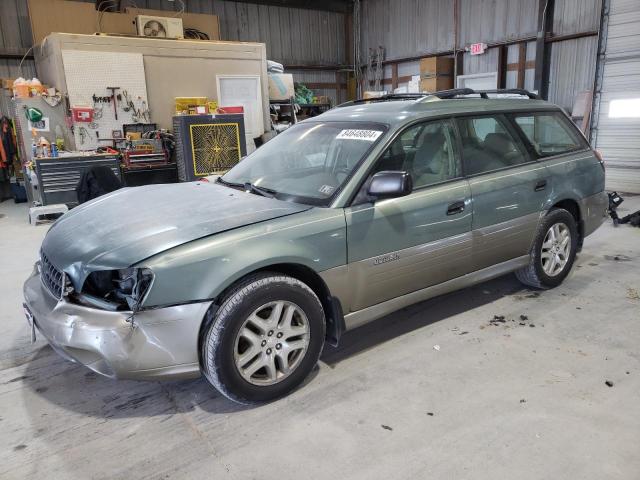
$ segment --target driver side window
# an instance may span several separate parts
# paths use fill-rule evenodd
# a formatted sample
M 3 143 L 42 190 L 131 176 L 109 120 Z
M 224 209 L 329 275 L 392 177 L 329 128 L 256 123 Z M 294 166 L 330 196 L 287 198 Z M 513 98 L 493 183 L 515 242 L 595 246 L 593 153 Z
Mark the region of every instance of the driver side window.
M 414 189 L 424 187 L 459 177 L 461 173 L 460 161 L 454 149 L 455 139 L 453 128 L 449 120 L 443 120 L 416 124 L 408 128 L 397 137 L 381 157 L 373 173 L 388 170 L 396 170 L 405 171 L 411 175 Z

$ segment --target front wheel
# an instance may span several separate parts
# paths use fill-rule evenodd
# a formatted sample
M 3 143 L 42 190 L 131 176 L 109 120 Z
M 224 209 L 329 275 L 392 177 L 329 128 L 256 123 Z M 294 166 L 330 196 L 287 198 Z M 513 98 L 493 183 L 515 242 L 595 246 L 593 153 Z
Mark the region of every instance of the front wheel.
M 325 320 L 322 306 L 317 296 L 306 284 L 294 278 L 276 273 L 263 273 L 249 277 L 232 290 L 223 300 L 202 342 L 202 365 L 205 376 L 215 388 L 230 399 L 240 403 L 249 404 L 263 403 L 286 395 L 302 383 L 316 364 L 323 346 L 325 334 Z
M 515 272 L 518 279 L 526 285 L 538 288 L 552 288 L 557 286 L 564 280 L 571 270 L 576 255 L 578 242 L 578 231 L 575 219 L 569 212 L 563 209 L 553 209 L 542 219 L 537 231 L 530 254 L 531 259 L 529 265 Z

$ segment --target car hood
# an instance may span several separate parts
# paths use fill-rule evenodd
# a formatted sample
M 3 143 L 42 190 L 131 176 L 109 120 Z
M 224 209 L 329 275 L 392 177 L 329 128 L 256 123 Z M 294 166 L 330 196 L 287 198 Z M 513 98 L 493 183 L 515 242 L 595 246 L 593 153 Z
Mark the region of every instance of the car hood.
M 42 249 L 51 263 L 68 274 L 76 288 L 80 288 L 86 277 L 91 271 L 106 269 L 126 268 L 163 251 L 194 240 L 240 227 L 308 210 L 309 206 L 282 201 L 240 191 L 219 185 L 202 182 L 156 185 L 121 189 L 75 208 L 59 219 L 48 232 L 43 242 Z

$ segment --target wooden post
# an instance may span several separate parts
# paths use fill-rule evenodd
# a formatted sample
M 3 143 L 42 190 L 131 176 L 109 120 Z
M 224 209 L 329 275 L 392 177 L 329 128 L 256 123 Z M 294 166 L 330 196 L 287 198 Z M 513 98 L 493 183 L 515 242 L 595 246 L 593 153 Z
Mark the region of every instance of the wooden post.
M 392 88 L 392 93 L 398 86 L 398 64 L 396 63 L 391 64 L 392 70 L 392 80 L 391 84 Z
M 524 89 L 525 87 L 526 60 L 527 42 L 522 42 L 518 44 L 518 56 L 517 79 L 517 88 Z

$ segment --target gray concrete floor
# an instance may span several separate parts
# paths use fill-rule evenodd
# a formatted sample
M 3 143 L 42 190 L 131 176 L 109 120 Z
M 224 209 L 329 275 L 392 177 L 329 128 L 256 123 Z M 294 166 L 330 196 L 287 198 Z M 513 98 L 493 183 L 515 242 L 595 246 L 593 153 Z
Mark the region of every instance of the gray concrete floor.
M 638 479 L 640 472 L 640 229 L 606 225 L 588 239 L 571 276 L 558 289 L 536 293 L 522 287 L 512 275 L 408 308 L 347 335 L 339 349 L 327 348 L 312 378 L 290 397 L 258 408 L 242 408 L 221 397 L 203 380 L 163 383 L 111 381 L 61 359 L 41 340 L 31 346 L 21 307 L 21 283 L 30 271 L 47 226 L 28 227 L 26 206 L 3 202 L 0 209 L 0 275 L 0 469 L 0 478 L 86 479 L 91 478 L 309 478 Z M 640 209 L 640 196 L 624 202 L 627 211 Z M 504 315 L 507 323 L 493 326 L 488 322 L 496 315 Z M 529 317 L 521 327 L 520 314 Z

